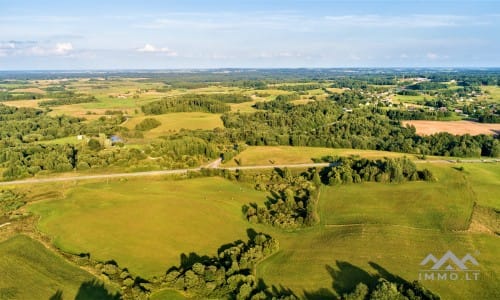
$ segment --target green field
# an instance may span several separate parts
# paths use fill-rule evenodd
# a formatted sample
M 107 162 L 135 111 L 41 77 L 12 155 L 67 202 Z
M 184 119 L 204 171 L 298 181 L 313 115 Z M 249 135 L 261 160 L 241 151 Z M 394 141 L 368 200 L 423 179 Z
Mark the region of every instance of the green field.
M 440 181 L 434 182 L 410 182 L 403 184 L 391 184 L 370 182 L 357 185 L 353 184 L 324 188 L 321 193 L 321 214 L 322 223 L 326 225 L 371 224 L 381 224 L 445 230 L 466 230 L 472 210 L 475 198 L 475 194 L 461 173 L 447 166 L 434 166 L 427 166 Z
M 41 201 L 29 206 L 29 210 L 42 216 L 38 228 L 53 237 L 55 245 L 66 251 L 74 253 L 90 252 L 93 257 L 99 260 L 108 260 L 113 259 L 123 266 L 144 277 L 162 274 L 166 269 L 180 262 L 180 254 L 193 252 L 203 255 L 214 255 L 221 245 L 240 239 L 246 239 L 246 230 L 249 226 L 242 216 L 241 209 L 242 205 L 251 202 L 261 203 L 267 198 L 265 193 L 216 177 L 185 180 L 151 180 L 145 179 L 88 184 L 78 186 L 68 192 L 66 199 L 51 201 Z
M 181 129 L 187 129 L 191 130 L 202 129 L 207 129 L 222 128 L 223 124 L 219 114 L 215 114 L 199 112 L 188 112 L 184 113 L 172 113 L 160 115 L 133 117 L 123 125 L 130 129 L 134 129 L 136 125 L 146 118 L 153 118 L 161 122 L 160 126 L 145 132 L 144 134 L 146 138 L 152 138 L 164 135 L 168 135 Z
M 496 103 L 500 103 L 500 86 L 482 86 L 481 88 L 484 93 L 486 93 L 482 96 L 478 98 L 481 100 L 485 100 L 490 101 Z
M 407 95 L 399 95 L 397 94 L 393 96 L 393 100 L 397 101 L 398 102 L 416 104 L 422 101 L 434 99 L 435 97 L 427 95 L 419 95 L 415 96 Z
M 470 299 L 494 299 L 494 294 L 500 287 L 497 280 L 500 267 L 496 259 L 500 254 L 497 236 L 466 232 L 473 201 L 478 200 L 492 207 L 500 207 L 499 197 L 489 197 L 498 193 L 498 164 L 465 164 L 464 172 L 456 169 L 457 165 L 441 164 L 425 164 L 437 177 L 437 182 L 412 182 L 399 184 L 369 183 L 322 187 L 319 206 L 321 224 L 311 228 L 288 233 L 271 227 L 257 226 L 259 230 L 270 234 L 279 240 L 281 251 L 259 264 L 256 274 L 269 286 L 291 288 L 297 295 L 311 299 L 331 299 L 353 288 L 355 283 L 362 280 L 373 282 L 376 275 L 399 276 L 408 281 L 418 280 L 419 263 L 429 252 L 441 257 L 449 249 L 462 258 L 468 252 L 480 261 L 481 280 L 464 283 L 424 281 L 424 285 L 447 300 L 463 296 Z M 242 218 L 241 205 L 250 202 L 262 203 L 266 194 L 217 177 L 170 181 L 132 180 L 125 182 L 95 183 L 76 186 L 61 200 L 36 202 L 28 209 L 42 216 L 39 228 L 54 238 L 54 243 L 64 250 L 76 253 L 89 252 L 98 260 L 113 259 L 136 274 L 145 277 L 161 274 L 167 267 L 179 264 L 179 255 L 193 252 L 202 255 L 213 255 L 219 246 L 240 239 L 245 240 L 245 230 L 251 226 Z M 169 290 L 156 293 L 152 299 L 182 299 L 182 295 Z M 475 181 L 484 183 L 476 188 Z
M 270 286 L 281 286 L 290 288 L 297 294 L 308 299 L 331 299 L 353 289 L 356 282 L 361 281 L 374 282 L 376 274 L 399 276 L 408 281 L 418 280 L 419 262 L 430 253 L 441 256 L 449 249 L 462 258 L 467 252 L 476 257 L 480 264 L 481 278 L 477 281 L 422 281 L 424 286 L 441 295 L 442 299 L 496 299 L 500 284 L 498 280 L 500 265 L 497 260 L 500 253 L 497 236 L 492 235 L 468 233 L 464 230 L 471 212 L 473 200 L 485 198 L 492 207 L 500 208 L 500 197 L 489 197 L 500 192 L 498 185 L 478 187 L 467 181 L 474 177 L 477 182 L 488 177 L 492 183 L 500 171 L 499 165 L 481 164 L 468 164 L 464 167 L 471 173 L 464 174 L 448 165 L 437 165 L 427 166 L 439 180 L 431 183 L 415 182 L 399 184 L 366 183 L 358 185 L 343 185 L 335 187 L 323 187 L 320 198 L 321 225 L 301 232 L 285 233 L 275 230 L 271 233 L 280 241 L 280 252 L 258 265 L 257 274 Z
M 94 276 L 79 268 L 70 264 L 60 257 L 56 255 L 39 243 L 24 235 L 18 235 L 0 243 L 0 299 L 48 299 L 53 296 L 58 292 L 62 292 L 63 299 L 74 299 L 77 294 L 80 299 L 92 299 L 89 293 L 89 286 L 94 286 L 90 289 L 96 291 L 97 287 L 91 283 L 96 279 Z
M 462 166 L 469 182 L 476 194 L 478 204 L 498 209 L 500 209 L 499 194 L 500 170 L 500 166 L 498 164 L 467 164 Z
M 498 237 L 460 233 L 444 233 L 439 231 L 379 226 L 362 225 L 337 228 L 320 228 L 299 233 L 283 234 L 274 234 L 280 241 L 280 251 L 258 265 L 257 274 L 269 286 L 290 288 L 298 295 L 307 299 L 336 299 L 335 295 L 341 295 L 352 290 L 357 282 L 362 281 L 373 284 L 376 273 L 390 279 L 397 276 L 409 281 L 417 280 L 421 262 L 430 252 L 440 257 L 449 249 L 462 258 L 467 252 L 475 256 L 480 264 L 480 279 L 476 281 L 422 281 L 423 285 L 439 295 L 444 299 L 497 299 L 500 286 L 498 279 L 500 266 L 497 259 L 500 254 L 498 246 Z
M 384 151 L 368 150 L 346 149 L 340 149 L 313 147 L 274 146 L 250 146 L 234 158 L 237 160 L 241 160 L 241 165 L 247 166 L 256 165 L 268 165 L 271 161 L 275 164 L 289 164 L 312 163 L 312 158 L 318 158 L 329 155 L 334 156 L 339 156 L 360 155 L 360 156 L 373 159 L 387 157 L 391 157 L 414 156 L 410 154 L 406 154 Z M 234 159 L 223 164 L 226 166 L 235 166 L 237 165 Z

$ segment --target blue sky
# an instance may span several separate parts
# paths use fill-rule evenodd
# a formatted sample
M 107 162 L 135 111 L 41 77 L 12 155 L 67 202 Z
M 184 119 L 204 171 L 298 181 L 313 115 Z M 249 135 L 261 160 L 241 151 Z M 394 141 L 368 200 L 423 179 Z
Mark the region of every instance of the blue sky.
M 306 0 L 196 1 L 115 1 L 46 1 L 0 0 L 0 70 L 71 69 L 158 69 L 181 68 L 258 67 L 500 67 L 500 1 L 493 0 L 457 1 L 446 0 L 326 1 Z

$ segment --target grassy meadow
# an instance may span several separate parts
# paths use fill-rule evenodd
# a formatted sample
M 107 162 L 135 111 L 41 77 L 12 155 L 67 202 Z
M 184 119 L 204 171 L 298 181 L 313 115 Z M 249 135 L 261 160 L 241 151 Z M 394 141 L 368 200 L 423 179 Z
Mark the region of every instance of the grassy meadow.
M 130 129 L 134 129 L 136 125 L 146 118 L 153 118 L 161 122 L 161 125 L 145 132 L 144 134 L 145 138 L 154 138 L 159 136 L 166 135 L 176 132 L 182 129 L 194 130 L 199 129 L 207 129 L 222 128 L 223 124 L 219 114 L 206 113 L 200 112 L 188 112 L 184 113 L 172 113 L 160 115 L 150 116 L 133 117 L 122 126 Z
M 315 147 L 273 146 L 250 146 L 238 155 L 232 160 L 224 163 L 224 166 L 237 166 L 235 160 L 241 161 L 241 165 L 245 166 L 258 165 L 268 165 L 271 161 L 278 165 L 281 164 L 289 164 L 312 163 L 312 158 L 319 158 L 323 156 L 339 156 L 360 155 L 360 156 L 372 159 L 387 157 L 401 157 L 405 155 L 410 157 L 414 155 L 393 152 L 370 150 L 344 149 L 339 149 Z
M 475 182 L 488 178 L 492 183 L 500 172 L 499 165 L 477 163 L 464 166 L 471 173 L 465 174 L 449 165 L 439 164 L 427 166 L 439 180 L 435 182 L 412 182 L 400 184 L 366 183 L 323 188 L 320 195 L 319 209 L 321 224 L 313 228 L 290 233 L 274 230 L 271 234 L 280 241 L 280 251 L 258 265 L 257 275 L 270 286 L 291 288 L 296 294 L 307 299 L 333 299 L 352 290 L 357 281 L 375 282 L 378 274 L 396 280 L 398 276 L 408 281 L 418 280 L 419 263 L 431 252 L 438 257 L 450 250 L 460 257 L 470 253 L 479 260 L 481 276 L 479 281 L 421 281 L 424 286 L 439 294 L 444 299 L 498 299 L 500 265 L 496 259 L 500 254 L 497 236 L 485 234 L 469 233 L 467 229 L 473 201 L 487 197 L 489 206 L 500 208 L 500 197 L 489 197 L 500 190 L 496 187 L 486 185 L 477 189 L 471 175 L 476 173 Z
M 463 233 L 445 233 L 440 231 L 380 226 L 359 225 L 334 228 L 318 228 L 299 233 L 275 234 L 280 241 L 280 251 L 258 265 L 257 275 L 269 286 L 290 288 L 297 295 L 306 299 L 335 299 L 342 294 L 353 290 L 356 282 L 363 281 L 374 284 L 377 273 L 388 278 L 401 277 L 407 281 L 417 280 L 421 261 L 430 253 L 440 257 L 449 249 L 462 258 L 466 253 L 470 253 L 477 258 L 480 264 L 481 278 L 476 281 L 422 281 L 423 285 L 439 295 L 444 299 L 497 299 L 500 286 L 498 279 L 500 266 L 497 260 L 499 254 L 498 245 L 498 237 Z
M 241 209 L 242 205 L 251 202 L 261 203 L 267 198 L 265 193 L 220 178 L 216 177 L 185 180 L 151 180 L 143 179 L 86 184 L 78 186 L 68 192 L 66 198 L 61 200 L 37 202 L 29 206 L 29 210 L 42 216 L 38 228 L 53 238 L 54 244 L 63 250 L 73 253 L 90 252 L 93 257 L 99 260 L 116 260 L 119 264 L 144 277 L 161 275 L 168 267 L 180 264 L 180 254 L 193 252 L 203 255 L 215 255 L 218 248 L 222 245 L 240 239 L 246 239 L 246 230 L 249 226 L 242 216 Z
M 495 299 L 499 287 L 498 236 L 467 231 L 474 201 L 496 208 L 500 207 L 500 199 L 493 196 L 499 192 L 496 184 L 500 169 L 497 164 L 465 163 L 463 172 L 457 169 L 458 165 L 435 163 L 424 165 L 438 177 L 436 182 L 411 182 L 399 184 L 369 183 L 323 187 L 320 195 L 319 210 L 321 224 L 310 228 L 288 232 L 267 226 L 249 224 L 242 216 L 241 206 L 249 202 L 263 203 L 267 195 L 240 184 L 216 177 L 181 180 L 136 180 L 83 184 L 71 188 L 64 199 L 42 201 L 31 204 L 27 209 L 42 216 L 38 228 L 53 238 L 55 245 L 66 251 L 77 253 L 90 252 L 98 260 L 114 259 L 122 266 L 143 277 L 158 276 L 170 266 L 179 264 L 181 254 L 214 255 L 221 245 L 240 239 L 246 240 L 246 229 L 251 227 L 274 236 L 280 243 L 280 251 L 258 265 L 257 276 L 269 286 L 290 288 L 297 295 L 306 299 L 332 299 L 351 290 L 358 281 L 374 282 L 379 274 L 396 281 L 400 277 L 408 281 L 417 280 L 421 261 L 429 252 L 441 257 L 449 249 L 462 258 L 468 252 L 479 260 L 481 276 L 479 281 L 422 281 L 424 286 L 439 294 L 444 299 L 468 298 L 481 299 Z M 168 290 L 151 295 L 153 299 L 183 299 L 184 295 Z
M 93 275 L 69 263 L 61 257 L 53 253 L 38 242 L 24 235 L 18 235 L 0 243 L 0 299 L 48 299 L 53 296 L 58 292 L 62 292 L 63 299 L 74 299 L 77 295 L 83 299 L 91 299 L 87 293 L 82 289 L 82 285 L 91 282 L 96 279 Z
M 452 169 L 448 166 L 434 166 L 426 166 L 440 179 L 436 182 L 408 182 L 403 184 L 367 182 L 357 185 L 353 184 L 330 187 L 326 187 L 322 190 L 320 199 L 321 207 L 321 220 L 324 225 L 377 224 L 404 226 L 427 229 L 452 230 L 466 230 L 472 211 L 475 195 L 467 181 L 459 171 Z

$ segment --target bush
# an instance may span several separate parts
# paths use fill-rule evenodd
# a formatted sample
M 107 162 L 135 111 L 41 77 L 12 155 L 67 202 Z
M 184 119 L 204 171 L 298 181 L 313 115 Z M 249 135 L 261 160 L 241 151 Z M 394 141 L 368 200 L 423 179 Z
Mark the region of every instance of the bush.
M 161 122 L 153 118 L 146 118 L 138 124 L 135 127 L 136 130 L 145 131 L 147 131 L 157 127 L 161 125 Z

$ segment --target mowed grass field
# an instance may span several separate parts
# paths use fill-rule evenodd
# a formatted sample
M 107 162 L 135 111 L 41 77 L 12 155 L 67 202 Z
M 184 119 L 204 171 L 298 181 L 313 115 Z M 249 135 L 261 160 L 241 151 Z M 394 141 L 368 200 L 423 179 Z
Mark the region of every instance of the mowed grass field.
M 422 281 L 424 286 L 439 294 L 444 299 L 497 299 L 500 288 L 499 240 L 495 235 L 472 233 L 466 230 L 473 201 L 479 201 L 491 207 L 500 207 L 498 179 L 500 167 L 496 164 L 476 163 L 464 164 L 464 171 L 455 170 L 456 164 L 434 163 L 424 165 L 437 176 L 437 182 L 413 182 L 398 184 L 370 183 L 322 187 L 319 205 L 321 224 L 302 230 L 287 232 L 272 227 L 248 224 L 242 216 L 241 206 L 249 202 L 263 203 L 267 194 L 220 178 L 205 178 L 171 181 L 131 180 L 126 182 L 94 183 L 76 186 L 61 200 L 37 202 L 29 206 L 29 210 L 42 216 L 39 228 L 53 238 L 56 245 L 64 250 L 77 253 L 86 252 L 101 260 L 114 259 L 122 266 L 145 278 L 163 273 L 168 267 L 179 264 L 179 255 L 194 252 L 200 255 L 214 255 L 220 246 L 239 239 L 246 240 L 246 229 L 252 227 L 278 238 L 281 250 L 257 266 L 257 277 L 270 286 L 290 288 L 297 295 L 306 299 L 335 299 L 340 295 L 353 289 L 358 281 L 373 282 L 378 274 L 390 279 L 398 276 L 408 281 L 417 280 L 421 262 L 430 252 L 439 258 L 450 249 L 460 258 L 469 253 L 478 260 L 480 273 L 479 281 Z M 170 291 L 163 291 L 153 295 L 153 299 L 182 299 L 183 295 Z
M 360 155 L 360 156 L 373 159 L 387 157 L 403 157 L 404 155 L 411 157 L 414 155 L 393 152 L 370 150 L 344 149 L 339 149 L 315 147 L 272 146 L 250 146 L 231 160 L 224 163 L 224 166 L 237 166 L 235 159 L 241 161 L 241 165 L 245 166 L 258 165 L 268 165 L 271 161 L 275 164 L 289 164 L 312 163 L 312 158 L 318 158 L 329 155 L 334 156 L 339 156 Z
M 463 172 L 467 179 L 469 184 L 475 193 L 477 203 L 480 205 L 498 209 L 500 210 L 500 192 L 499 188 L 500 182 L 500 164 L 496 163 L 484 163 L 482 164 L 466 164 L 460 165 L 464 168 Z
M 407 95 L 400 95 L 396 94 L 391 98 L 395 101 L 405 103 L 417 104 L 419 102 L 426 100 L 431 100 L 435 98 L 435 97 L 427 95 L 419 95 L 415 96 Z
M 140 179 L 121 182 L 99 183 L 81 185 L 69 191 L 65 199 L 59 200 L 38 202 L 28 206 L 29 210 L 42 216 L 38 228 L 53 238 L 55 245 L 66 251 L 73 253 L 90 252 L 93 257 L 103 261 L 113 259 L 134 273 L 146 277 L 162 275 L 169 267 L 180 264 L 180 255 L 194 252 L 200 255 L 215 255 L 217 250 L 221 245 L 241 239 L 247 240 L 246 229 L 250 227 L 242 215 L 242 205 L 251 202 L 263 203 L 267 194 L 218 177 L 183 180 L 156 180 Z
M 375 183 L 326 187 L 322 190 L 319 205 L 321 224 L 311 229 L 290 233 L 274 230 L 270 233 L 280 241 L 280 251 L 258 265 L 257 274 L 270 286 L 291 288 L 296 294 L 307 299 L 333 299 L 353 289 L 356 282 L 361 281 L 374 282 L 375 275 L 398 276 L 410 282 L 419 279 L 420 263 L 430 252 L 439 258 L 449 249 L 460 258 L 469 253 L 478 260 L 481 274 L 478 281 L 421 281 L 424 286 L 439 294 L 444 299 L 498 299 L 500 288 L 498 278 L 500 274 L 500 243 L 497 236 L 467 232 L 464 227 L 472 211 L 471 202 L 480 199 L 490 199 L 486 202 L 493 207 L 500 207 L 500 185 L 487 185 L 494 182 L 500 170 L 499 165 L 475 163 L 465 165 L 465 170 L 470 170 L 467 174 L 454 169 L 452 165 L 441 164 L 425 165 L 438 177 L 438 182 L 413 182 L 401 184 L 391 184 Z M 477 189 L 475 183 L 485 179 L 490 181 Z
M 403 184 L 370 182 L 358 184 L 343 185 L 323 188 L 320 199 L 322 223 L 327 226 L 336 225 L 361 224 L 381 224 L 443 230 L 467 230 L 476 195 L 467 180 L 461 172 L 452 168 L 448 165 L 440 165 L 434 164 L 425 166 L 440 180 L 436 182 L 408 182 Z
M 223 124 L 219 114 L 215 114 L 199 112 L 188 112 L 186 113 L 172 113 L 160 115 L 134 117 L 127 121 L 123 126 L 133 130 L 137 124 L 138 124 L 146 118 L 153 118 L 161 122 L 160 126 L 145 132 L 144 135 L 147 138 L 152 138 L 173 133 L 183 129 L 195 130 L 198 129 L 205 129 L 224 128 Z
M 91 299 L 84 296 L 79 290 L 81 285 L 86 282 L 91 282 L 96 279 L 93 275 L 67 262 L 62 258 L 53 253 L 38 242 L 24 235 L 18 235 L 0 243 L 0 299 L 48 299 L 59 291 L 62 292 L 63 299 L 74 299 L 77 294 L 84 299 Z
M 440 259 L 449 249 L 461 258 L 469 253 L 479 261 L 480 278 L 476 281 L 429 281 L 421 281 L 422 284 L 445 299 L 498 299 L 500 286 L 498 279 L 500 267 L 498 260 L 500 254 L 498 237 L 487 235 L 480 235 L 394 227 L 380 226 L 349 226 L 337 228 L 319 228 L 298 233 L 273 233 L 280 240 L 280 251 L 259 264 L 257 268 L 258 277 L 269 286 L 290 288 L 297 295 L 306 299 L 335 299 L 342 294 L 353 290 L 357 282 L 373 283 L 377 274 L 383 275 L 388 279 L 398 276 L 409 282 L 419 279 L 420 263 L 430 252 Z

